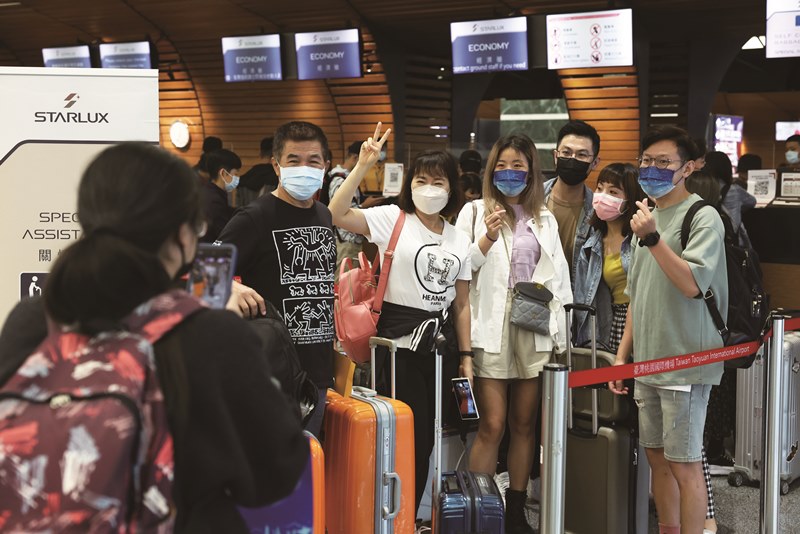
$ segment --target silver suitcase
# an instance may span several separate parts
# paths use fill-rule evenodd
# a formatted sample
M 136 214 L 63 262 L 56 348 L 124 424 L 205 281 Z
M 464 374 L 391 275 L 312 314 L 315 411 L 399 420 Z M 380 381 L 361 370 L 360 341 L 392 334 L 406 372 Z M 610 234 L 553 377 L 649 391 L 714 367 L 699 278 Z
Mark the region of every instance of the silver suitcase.
M 738 369 L 737 376 L 735 462 L 734 470 L 728 476 L 728 484 L 737 487 L 747 482 L 762 480 L 761 466 L 763 450 L 764 397 L 766 362 L 763 356 L 763 346 L 750 369 Z M 790 484 L 800 476 L 800 458 L 797 453 L 800 442 L 800 429 L 798 425 L 798 411 L 800 411 L 800 332 L 785 332 L 781 375 L 784 397 L 780 417 L 781 441 L 781 495 L 788 493 Z

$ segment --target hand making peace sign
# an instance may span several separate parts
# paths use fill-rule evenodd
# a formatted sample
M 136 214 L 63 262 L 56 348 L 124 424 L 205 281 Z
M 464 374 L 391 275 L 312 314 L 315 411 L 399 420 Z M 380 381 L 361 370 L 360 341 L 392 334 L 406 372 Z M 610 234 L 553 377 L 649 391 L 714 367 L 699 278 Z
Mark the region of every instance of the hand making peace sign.
M 390 128 L 386 130 L 381 137 L 381 131 L 382 123 L 378 122 L 373 136 L 368 138 L 361 146 L 359 157 L 359 162 L 366 168 L 370 167 L 378 160 L 382 148 L 386 142 L 391 132 Z

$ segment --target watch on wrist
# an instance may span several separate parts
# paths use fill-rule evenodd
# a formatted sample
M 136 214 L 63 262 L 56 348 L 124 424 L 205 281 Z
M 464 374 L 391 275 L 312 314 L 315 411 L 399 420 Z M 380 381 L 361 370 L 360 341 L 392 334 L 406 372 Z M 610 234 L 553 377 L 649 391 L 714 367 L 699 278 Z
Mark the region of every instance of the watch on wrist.
M 648 234 L 643 238 L 639 240 L 639 245 L 642 246 L 651 247 L 657 244 L 660 239 L 660 235 L 657 231 L 652 233 Z

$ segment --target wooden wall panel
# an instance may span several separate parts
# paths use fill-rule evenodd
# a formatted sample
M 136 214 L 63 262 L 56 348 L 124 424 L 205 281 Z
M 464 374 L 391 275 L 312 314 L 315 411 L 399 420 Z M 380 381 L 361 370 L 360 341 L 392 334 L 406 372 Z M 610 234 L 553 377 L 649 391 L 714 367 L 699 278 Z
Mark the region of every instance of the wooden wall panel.
M 160 39 L 156 44 L 159 56 L 160 67 L 159 71 L 159 99 L 160 145 L 182 157 L 191 164 L 196 163 L 202 151 L 202 141 L 204 136 L 203 119 L 193 81 L 184 62 L 171 42 L 165 39 Z M 176 149 L 169 140 L 169 127 L 177 120 L 182 120 L 188 124 L 191 137 L 190 144 L 184 149 Z
M 613 162 L 625 162 L 634 164 L 639 151 L 640 114 L 639 107 L 638 78 L 635 67 L 610 67 L 597 69 L 564 69 L 559 71 L 570 118 L 583 120 L 595 127 L 601 137 L 600 166 L 588 177 L 587 186 L 594 187 L 598 172 L 604 166 Z
M 406 146 L 402 148 L 407 162 L 418 152 L 428 149 L 448 149 L 450 140 L 452 97 L 452 85 L 450 77 L 450 59 L 422 56 L 408 56 L 406 65 L 405 134 Z
M 328 137 L 334 165 L 342 161 L 346 147 L 353 141 L 364 139 L 374 131 L 375 123 L 381 121 L 389 127 L 393 126 L 391 103 L 385 77 L 373 39 L 367 30 L 362 30 L 364 70 L 368 64 L 371 71 L 360 78 L 319 80 L 225 83 L 220 40 L 216 39 L 177 42 L 177 46 L 187 67 L 188 80 L 174 81 L 170 100 L 187 98 L 196 93 L 198 124 L 202 131 L 194 141 L 199 150 L 203 137 L 213 135 L 221 138 L 225 147 L 234 151 L 242 158 L 243 168 L 247 169 L 260 161 L 259 148 L 261 139 L 273 135 L 278 126 L 293 120 L 309 121 L 321 127 Z M 165 106 L 162 110 L 162 129 L 172 122 L 174 112 Z M 186 154 L 187 159 L 194 163 L 200 154 Z M 169 100 L 162 96 L 162 102 Z

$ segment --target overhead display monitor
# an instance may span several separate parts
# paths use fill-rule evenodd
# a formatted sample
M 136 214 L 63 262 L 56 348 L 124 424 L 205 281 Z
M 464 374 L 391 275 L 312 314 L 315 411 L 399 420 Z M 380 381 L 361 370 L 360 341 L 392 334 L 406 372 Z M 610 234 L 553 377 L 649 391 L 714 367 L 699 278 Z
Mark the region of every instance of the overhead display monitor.
M 150 44 L 147 40 L 141 42 L 113 43 L 104 43 L 99 45 L 101 68 L 152 69 L 151 52 Z
M 548 64 L 549 69 L 625 66 L 633 65 L 632 10 L 627 9 L 558 15 L 548 15 L 546 21 Z
M 783 142 L 789 137 L 793 135 L 800 135 L 800 121 L 792 122 L 783 121 L 779 121 L 775 123 L 776 125 L 776 135 L 775 140 Z
M 80 46 L 49 48 L 42 49 L 43 58 L 45 67 L 80 68 L 91 68 L 90 50 L 88 45 L 78 45 Z
M 282 69 L 280 47 L 280 36 L 276 34 L 238 37 L 222 37 L 222 48 L 224 63 L 225 82 L 266 81 L 282 80 Z
M 358 28 L 337 31 L 302 33 L 295 34 L 295 44 L 297 59 L 298 79 L 303 80 L 331 78 L 362 77 L 360 37 Z
M 766 58 L 775 58 L 796 57 L 800 56 L 800 2 L 796 0 L 767 0 L 766 27 Z
M 458 74 L 524 70 L 528 68 L 527 20 L 524 16 L 512 18 L 451 23 L 451 33 L 453 73 Z
M 739 157 L 741 154 L 741 146 L 743 138 L 743 126 L 744 120 L 742 116 L 719 115 L 715 115 L 714 120 L 714 150 L 722 152 L 728 155 L 731 161 L 733 167 L 737 167 Z

